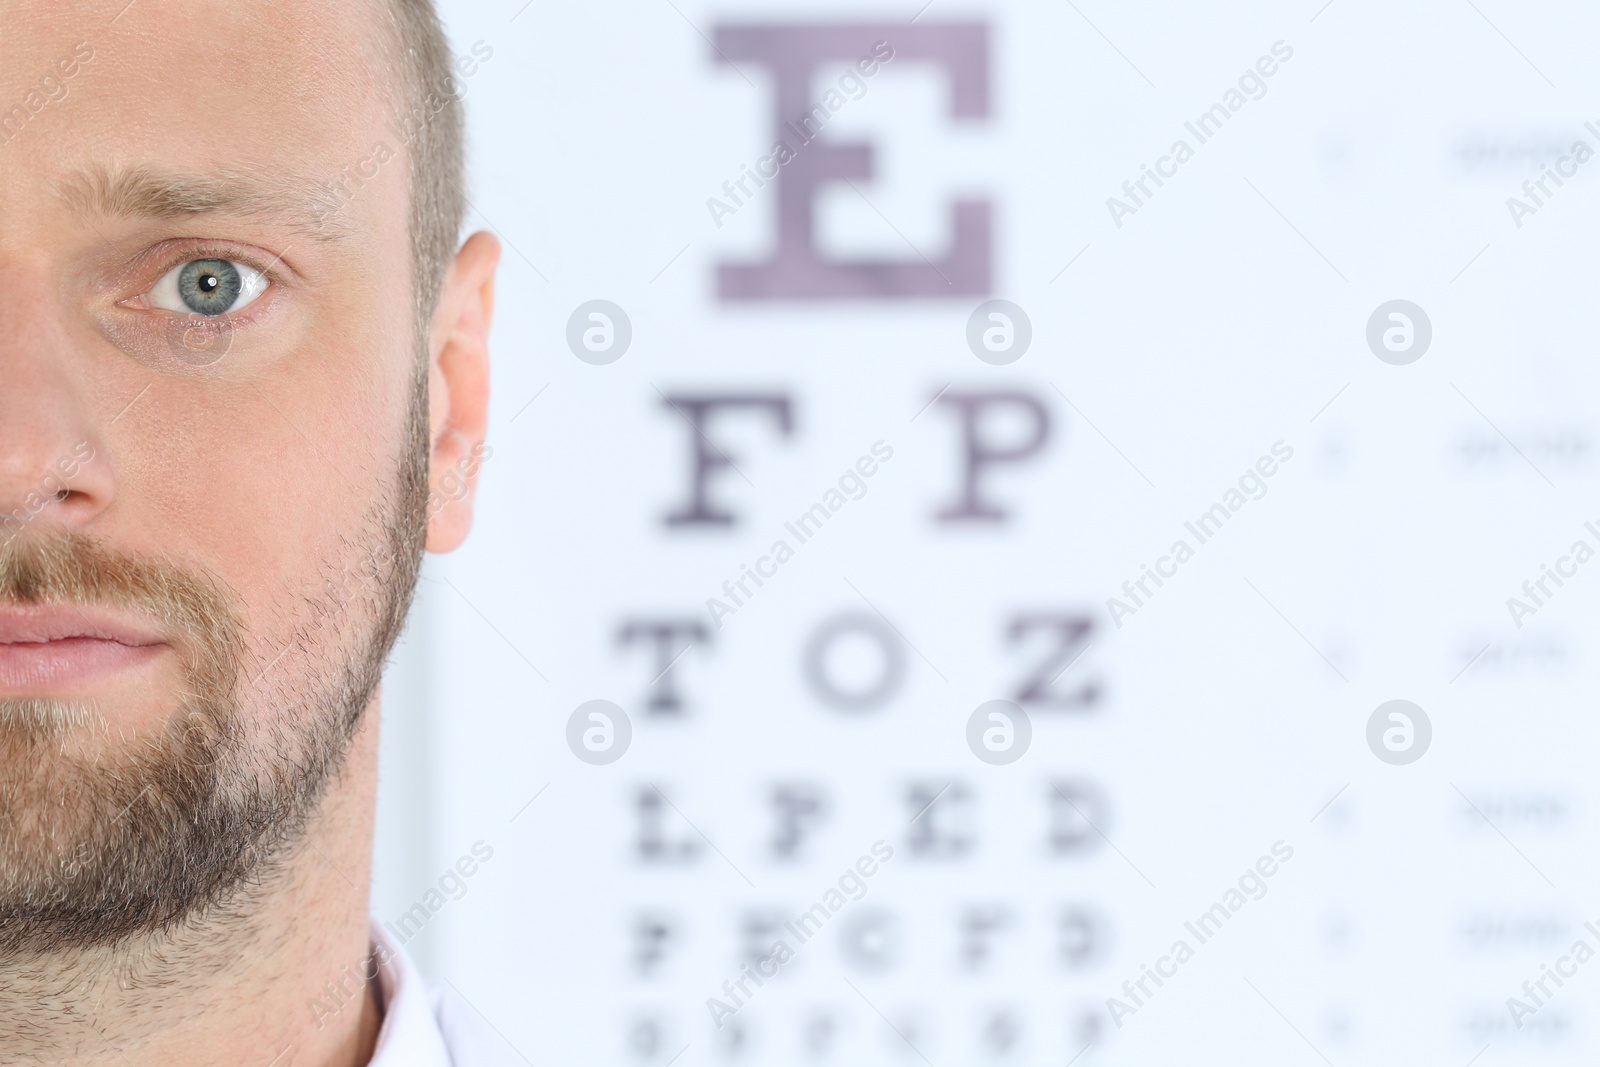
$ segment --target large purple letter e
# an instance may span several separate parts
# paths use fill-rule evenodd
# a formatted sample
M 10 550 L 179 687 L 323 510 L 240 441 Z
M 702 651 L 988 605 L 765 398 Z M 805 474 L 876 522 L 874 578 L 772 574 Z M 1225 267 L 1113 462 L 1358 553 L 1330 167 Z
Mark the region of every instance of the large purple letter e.
M 938 298 L 989 295 L 991 280 L 991 214 L 987 200 L 959 200 L 952 205 L 952 241 L 947 255 L 933 262 L 922 258 L 899 261 L 836 261 L 823 258 L 814 245 L 815 192 L 826 181 L 865 180 L 872 176 L 872 146 L 864 143 L 829 143 L 809 134 L 818 124 L 818 105 L 812 98 L 815 69 L 827 63 L 854 63 L 890 47 L 895 61 L 927 61 L 943 67 L 950 76 L 952 116 L 977 119 L 988 115 L 988 32 L 981 22 L 916 26 L 879 24 L 795 25 L 722 25 L 715 30 L 715 46 L 724 62 L 753 61 L 770 67 L 776 84 L 774 132 L 788 148 L 776 177 L 778 233 L 775 251 L 764 263 L 720 265 L 719 296 L 727 301 Z

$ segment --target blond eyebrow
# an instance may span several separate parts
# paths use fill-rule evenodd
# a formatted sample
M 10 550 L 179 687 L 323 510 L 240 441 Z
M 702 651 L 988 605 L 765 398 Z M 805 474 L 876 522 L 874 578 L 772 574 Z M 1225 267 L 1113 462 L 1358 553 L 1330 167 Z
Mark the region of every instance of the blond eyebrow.
M 234 171 L 196 174 L 162 173 L 139 167 L 112 172 L 100 167 L 78 172 L 57 183 L 57 193 L 79 213 L 124 218 L 169 219 L 208 215 L 233 215 L 247 218 L 277 220 L 287 224 L 295 236 L 337 242 L 355 231 L 341 215 L 341 203 L 333 186 L 282 173 Z

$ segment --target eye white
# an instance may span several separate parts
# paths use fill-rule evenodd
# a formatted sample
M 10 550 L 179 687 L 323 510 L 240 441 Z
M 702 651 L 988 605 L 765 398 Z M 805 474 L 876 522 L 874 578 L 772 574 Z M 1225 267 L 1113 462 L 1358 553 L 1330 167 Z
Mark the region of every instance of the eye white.
M 146 300 L 153 307 L 182 314 L 207 317 L 186 303 L 179 291 L 179 279 L 186 268 L 196 261 L 188 261 L 175 267 L 161 278 L 146 296 Z M 229 313 L 241 310 L 257 300 L 270 286 L 269 280 L 257 270 L 236 261 L 222 261 L 228 263 L 238 274 L 240 281 L 240 290 L 230 306 L 212 315 Z

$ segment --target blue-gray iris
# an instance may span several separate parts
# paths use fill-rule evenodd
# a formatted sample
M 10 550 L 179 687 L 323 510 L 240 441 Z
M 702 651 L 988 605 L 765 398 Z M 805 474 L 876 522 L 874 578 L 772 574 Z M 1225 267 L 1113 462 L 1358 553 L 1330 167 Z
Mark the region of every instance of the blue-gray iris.
M 224 314 L 234 306 L 243 288 L 243 281 L 237 269 L 226 260 L 206 259 L 187 263 L 180 272 L 177 281 L 179 294 L 186 306 L 197 314 L 208 316 Z

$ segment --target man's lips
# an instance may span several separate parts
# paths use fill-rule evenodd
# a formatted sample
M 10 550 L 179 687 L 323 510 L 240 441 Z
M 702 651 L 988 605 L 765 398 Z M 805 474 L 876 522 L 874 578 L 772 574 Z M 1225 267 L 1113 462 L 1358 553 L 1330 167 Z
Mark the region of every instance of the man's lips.
M 66 605 L 0 605 L 0 696 L 41 697 L 65 693 L 147 663 L 169 646 L 158 633 L 110 611 L 88 606 Z

